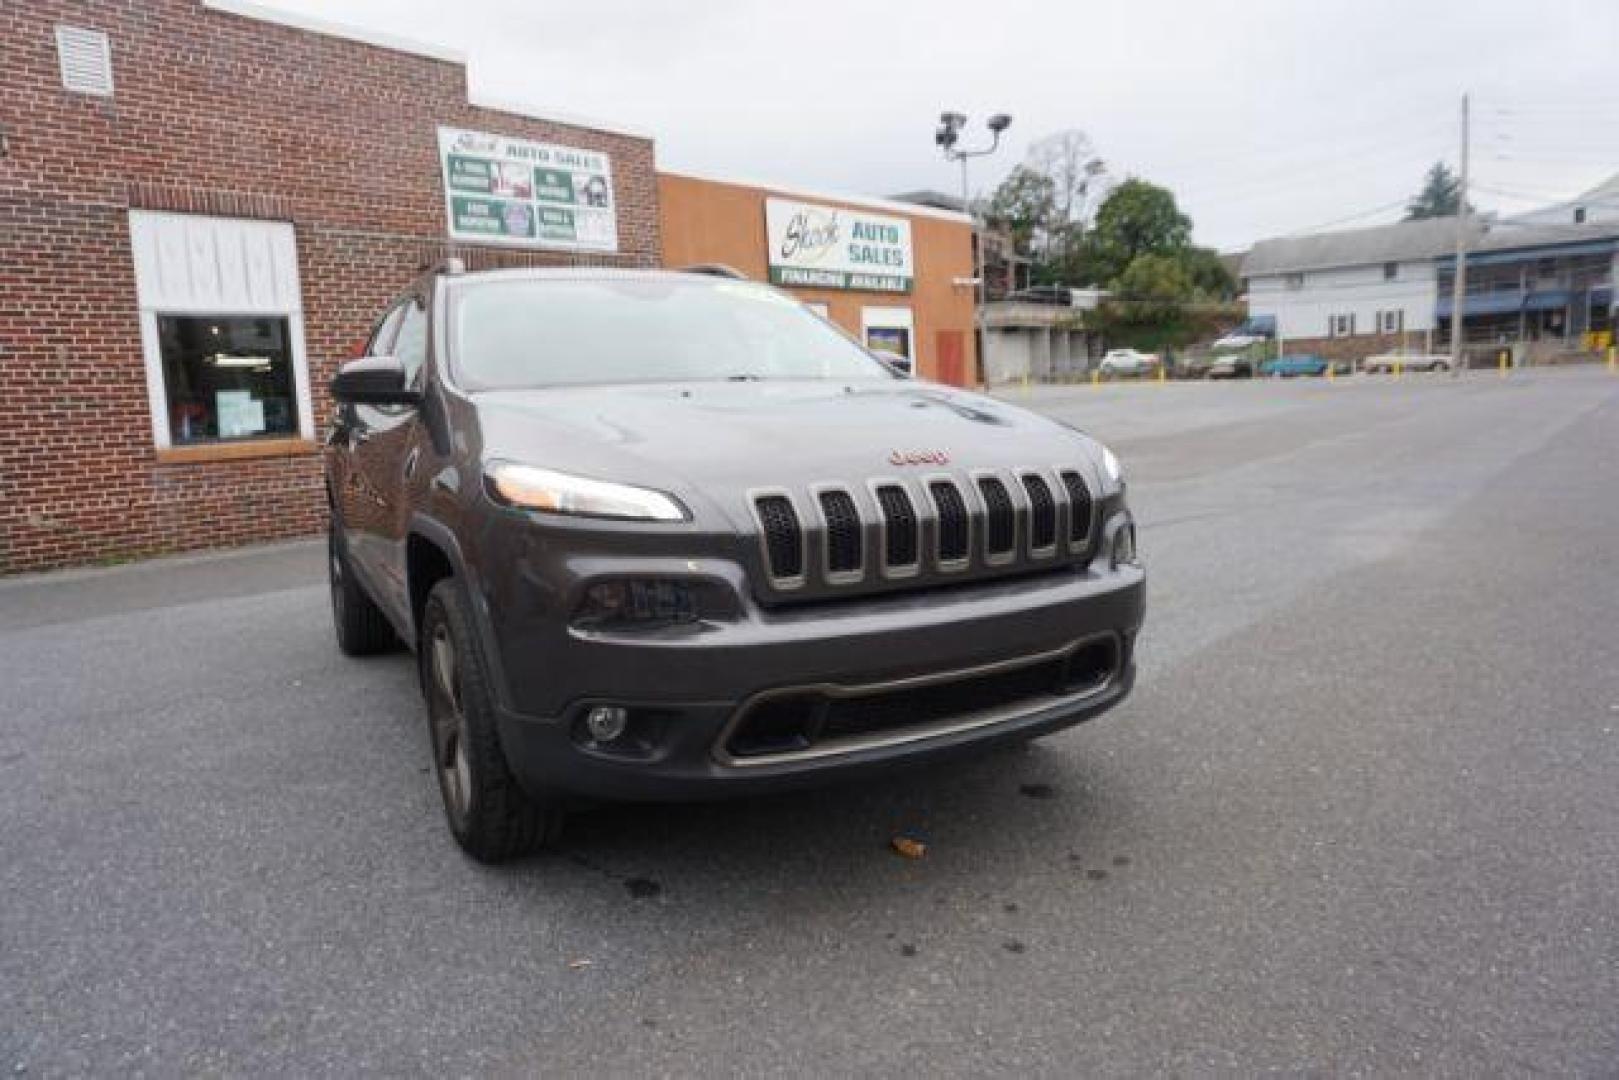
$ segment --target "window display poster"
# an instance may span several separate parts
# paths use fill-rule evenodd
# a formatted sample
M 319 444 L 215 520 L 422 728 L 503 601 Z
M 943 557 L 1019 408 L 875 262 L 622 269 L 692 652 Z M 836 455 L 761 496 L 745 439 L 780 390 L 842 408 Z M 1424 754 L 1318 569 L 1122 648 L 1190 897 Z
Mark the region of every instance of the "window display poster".
M 215 398 L 215 408 L 218 437 L 222 439 L 240 438 L 259 434 L 265 430 L 265 420 L 264 403 L 252 397 L 251 391 L 243 390 L 217 391 Z

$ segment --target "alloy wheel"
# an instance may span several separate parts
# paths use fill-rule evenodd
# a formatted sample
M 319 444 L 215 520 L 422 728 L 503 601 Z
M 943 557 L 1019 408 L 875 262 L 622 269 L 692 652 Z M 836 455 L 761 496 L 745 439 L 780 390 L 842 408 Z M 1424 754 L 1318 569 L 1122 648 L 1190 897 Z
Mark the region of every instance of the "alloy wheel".
M 459 826 L 465 819 L 470 807 L 471 781 L 466 741 L 467 729 L 455 647 L 447 624 L 440 622 L 433 627 L 428 652 L 431 688 L 429 709 L 435 768 L 450 817 Z

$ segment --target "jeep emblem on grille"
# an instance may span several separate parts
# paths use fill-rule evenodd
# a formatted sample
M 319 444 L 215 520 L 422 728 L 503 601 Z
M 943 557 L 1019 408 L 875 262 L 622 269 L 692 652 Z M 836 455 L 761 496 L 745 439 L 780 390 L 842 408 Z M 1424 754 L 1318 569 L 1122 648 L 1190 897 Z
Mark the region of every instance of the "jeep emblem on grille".
M 889 459 L 890 463 L 897 466 L 914 465 L 947 465 L 950 460 L 949 454 L 941 450 L 911 451 L 902 451 L 897 449 L 891 452 Z

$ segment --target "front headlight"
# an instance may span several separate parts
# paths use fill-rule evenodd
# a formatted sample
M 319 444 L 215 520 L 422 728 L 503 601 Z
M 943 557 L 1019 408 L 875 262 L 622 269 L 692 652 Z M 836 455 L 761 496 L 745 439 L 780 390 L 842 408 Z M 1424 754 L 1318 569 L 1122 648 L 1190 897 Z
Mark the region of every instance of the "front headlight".
M 576 476 L 537 467 L 507 462 L 492 462 L 485 467 L 486 488 L 495 499 L 509 506 L 556 513 L 617 519 L 672 522 L 689 520 L 686 511 L 674 498 L 659 491 Z
M 1115 454 L 1107 446 L 1099 444 L 1101 448 L 1104 471 L 1109 483 L 1113 485 L 1119 485 L 1123 482 L 1122 468 Z

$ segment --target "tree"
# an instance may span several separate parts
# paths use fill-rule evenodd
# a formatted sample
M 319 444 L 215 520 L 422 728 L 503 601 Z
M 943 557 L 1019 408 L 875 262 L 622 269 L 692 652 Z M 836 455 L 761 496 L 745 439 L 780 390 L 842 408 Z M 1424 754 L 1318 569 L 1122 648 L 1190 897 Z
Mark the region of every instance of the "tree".
M 1454 216 L 1458 214 L 1460 203 L 1460 180 L 1444 162 L 1435 162 L 1427 173 L 1421 190 L 1407 205 L 1405 220 L 1416 220 L 1429 218 Z
M 1047 225 L 1045 252 L 1048 258 L 1056 258 L 1066 249 L 1081 242 L 1088 223 L 1091 202 L 1106 186 L 1106 165 L 1098 155 L 1088 135 L 1077 129 L 1068 129 L 1043 138 L 1032 144 L 1026 156 L 1025 165 L 1051 181 L 1052 189 L 1051 213 Z
M 1186 249 L 1180 257 L 1191 283 L 1193 295 L 1198 299 L 1224 301 L 1232 299 L 1237 294 L 1237 283 L 1218 253 L 1214 249 L 1194 246 Z
M 987 224 L 1012 234 L 1018 253 L 1030 257 L 1037 263 L 1036 276 L 1044 278 L 1049 264 L 1061 261 L 1083 237 L 1092 199 L 1105 186 L 1105 166 L 1087 135 L 1078 130 L 1067 130 L 1036 140 L 1023 161 L 1013 169 L 981 211 Z
M 1050 178 L 1025 165 L 1018 165 L 999 186 L 979 214 L 989 227 L 1009 232 L 1018 255 L 1033 256 L 1037 244 L 1042 242 L 1052 216 L 1055 199 L 1054 187 Z
M 1190 244 L 1191 220 L 1179 211 L 1172 193 L 1166 189 L 1137 178 L 1130 178 L 1112 190 L 1098 208 L 1090 239 L 1093 246 L 1095 268 L 1100 271 L 1099 280 L 1110 281 L 1122 274 L 1142 254 L 1175 254 L 1184 251 Z
M 1113 282 L 1113 290 L 1123 301 L 1159 305 L 1176 305 L 1192 296 L 1194 288 L 1193 279 L 1179 253 L 1156 253 L 1148 252 L 1137 256 Z

